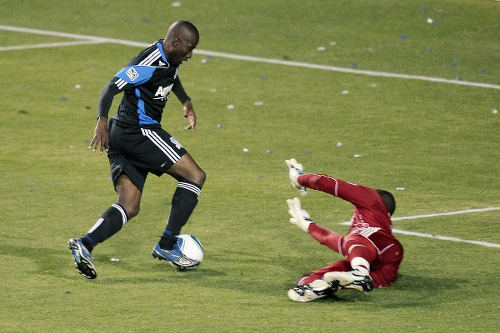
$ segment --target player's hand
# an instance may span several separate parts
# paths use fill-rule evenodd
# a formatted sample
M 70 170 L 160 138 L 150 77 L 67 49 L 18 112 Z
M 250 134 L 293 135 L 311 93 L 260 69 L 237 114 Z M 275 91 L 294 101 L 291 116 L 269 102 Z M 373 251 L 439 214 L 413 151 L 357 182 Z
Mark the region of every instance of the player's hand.
M 191 102 L 190 101 L 186 101 L 183 106 L 184 116 L 188 120 L 189 124 L 183 128 L 186 130 L 195 130 L 196 122 L 196 116 Z
M 98 150 L 101 154 L 104 151 L 108 151 L 109 147 L 109 137 L 108 122 L 107 118 L 99 117 L 96 126 L 94 130 L 94 136 L 88 148 L 94 151 Z
M 288 199 L 287 202 L 289 209 L 288 211 L 291 216 L 289 222 L 296 225 L 306 232 L 308 231 L 310 224 L 314 222 L 310 217 L 307 211 L 303 210 L 301 206 L 300 200 L 296 197 L 293 199 Z
M 307 194 L 306 189 L 305 187 L 301 186 L 298 182 L 298 177 L 303 174 L 304 174 L 303 170 L 303 166 L 299 163 L 293 158 L 290 159 L 285 161 L 289 169 L 289 177 L 291 182 L 291 186 L 296 188 L 300 190 L 302 196 Z

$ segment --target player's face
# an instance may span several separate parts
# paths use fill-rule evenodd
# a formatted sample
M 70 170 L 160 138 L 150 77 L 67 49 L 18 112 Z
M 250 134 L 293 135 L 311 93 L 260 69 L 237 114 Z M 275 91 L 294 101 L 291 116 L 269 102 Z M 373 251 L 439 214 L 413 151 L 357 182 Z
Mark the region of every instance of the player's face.
M 179 65 L 183 62 L 188 60 L 192 57 L 193 51 L 197 44 L 186 40 L 177 39 L 169 49 L 166 54 L 169 61 L 175 65 Z

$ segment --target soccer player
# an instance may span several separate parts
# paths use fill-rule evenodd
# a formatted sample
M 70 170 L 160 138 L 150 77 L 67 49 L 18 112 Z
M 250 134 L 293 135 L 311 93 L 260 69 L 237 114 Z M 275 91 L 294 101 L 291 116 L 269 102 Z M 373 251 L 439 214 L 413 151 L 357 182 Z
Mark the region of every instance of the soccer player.
M 403 248 L 399 241 L 393 236 L 391 228 L 391 217 L 395 209 L 395 201 L 393 195 L 389 192 L 346 182 L 323 174 L 304 174 L 302 165 L 294 159 L 286 160 L 292 185 L 303 191 L 307 188 L 322 191 L 350 202 L 355 206 L 352 217 L 349 232 L 345 235 L 335 233 L 320 226 L 312 220 L 307 212 L 301 208 L 300 200 L 296 198 L 287 200 L 291 222 L 310 234 L 317 241 L 345 257 L 345 259 L 304 275 L 297 281 L 296 286 L 288 291 L 289 299 L 300 302 L 307 302 L 330 295 L 340 289 L 354 289 L 369 292 L 375 287 L 386 287 L 392 284 L 398 278 L 398 269 L 403 257 Z
M 170 25 L 164 39 L 158 40 L 142 51 L 117 73 L 110 82 L 103 87 L 99 100 L 97 123 L 89 148 L 102 152 L 107 151 L 114 187 L 117 194 L 117 201 L 104 211 L 93 227 L 81 238 L 69 239 L 68 246 L 72 252 L 77 269 L 85 278 L 94 279 L 98 276 L 90 254 L 96 245 L 104 241 L 119 231 L 127 222 L 138 214 L 143 189 L 148 173 L 157 175 L 168 174 L 177 180 L 178 184 L 172 199 L 170 214 L 163 235 L 153 249 L 153 257 L 163 260 L 167 260 L 181 268 L 187 268 L 197 265 L 179 250 L 176 237 L 189 218 L 197 203 L 206 175 L 178 141 L 162 128 L 160 124 L 162 113 L 171 90 L 183 105 L 184 117 L 190 122 L 184 129 L 195 130 L 196 116 L 191 102 L 182 85 L 178 75 L 180 65 L 191 58 L 199 39 L 199 31 L 191 22 L 180 20 Z M 117 112 L 108 123 L 108 115 L 114 96 L 123 92 L 123 96 Z

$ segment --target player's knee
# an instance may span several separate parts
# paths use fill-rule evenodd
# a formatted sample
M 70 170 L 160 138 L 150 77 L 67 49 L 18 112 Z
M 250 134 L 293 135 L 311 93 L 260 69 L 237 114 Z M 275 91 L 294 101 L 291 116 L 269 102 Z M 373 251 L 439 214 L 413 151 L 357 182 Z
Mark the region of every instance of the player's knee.
M 128 219 L 131 219 L 139 214 L 140 208 L 140 207 L 138 204 L 127 209 L 126 210 L 128 217 Z
M 199 170 L 196 183 L 201 187 L 203 186 L 206 179 L 206 173 L 201 169 L 199 169 Z
M 206 174 L 202 169 L 198 168 L 197 167 L 196 171 L 190 173 L 189 178 L 186 178 L 187 180 L 196 184 L 201 188 L 203 186 L 206 179 Z

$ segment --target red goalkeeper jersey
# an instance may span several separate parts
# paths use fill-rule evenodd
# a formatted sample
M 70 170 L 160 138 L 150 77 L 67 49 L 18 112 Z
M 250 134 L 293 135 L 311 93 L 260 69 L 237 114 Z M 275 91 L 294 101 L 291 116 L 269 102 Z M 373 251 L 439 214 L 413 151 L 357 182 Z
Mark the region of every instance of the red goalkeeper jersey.
M 300 185 L 316 190 L 322 191 L 350 202 L 355 206 L 351 220 L 349 232 L 344 238 L 357 234 L 363 236 L 375 246 L 378 256 L 372 264 L 372 277 L 377 287 L 390 285 L 397 277 L 398 267 L 403 257 L 403 248 L 399 241 L 393 236 L 391 228 L 392 224 L 389 214 L 381 197 L 376 190 L 360 185 L 350 183 L 324 175 L 310 174 L 299 175 L 298 181 Z M 344 255 L 342 248 L 343 240 L 330 231 L 315 224 L 308 232 L 322 244 Z

